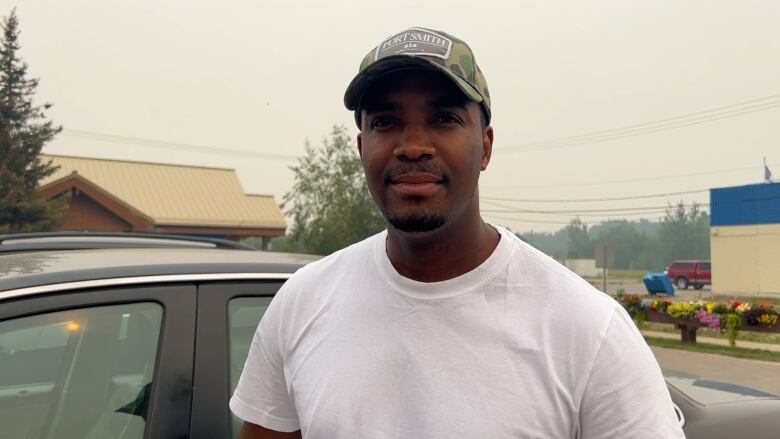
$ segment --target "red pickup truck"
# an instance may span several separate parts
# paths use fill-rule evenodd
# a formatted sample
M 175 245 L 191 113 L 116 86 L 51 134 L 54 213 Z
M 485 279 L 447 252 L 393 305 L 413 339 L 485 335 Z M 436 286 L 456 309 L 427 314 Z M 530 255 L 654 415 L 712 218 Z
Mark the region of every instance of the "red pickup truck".
M 690 284 L 696 289 L 701 289 L 705 285 L 711 285 L 711 264 L 710 260 L 675 260 L 667 267 L 665 272 L 672 283 L 679 289 L 687 289 Z

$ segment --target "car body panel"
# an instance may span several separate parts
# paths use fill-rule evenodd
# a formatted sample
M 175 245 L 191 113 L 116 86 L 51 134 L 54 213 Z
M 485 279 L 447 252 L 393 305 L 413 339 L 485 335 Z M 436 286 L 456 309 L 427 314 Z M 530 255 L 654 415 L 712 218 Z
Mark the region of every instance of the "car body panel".
M 0 292 L 9 290 L 62 283 L 142 276 L 224 273 L 292 273 L 304 264 L 316 260 L 318 256 L 237 250 L 150 248 L 152 249 L 106 249 L 73 251 L 31 252 L 8 254 L 0 254 Z
M 697 286 L 699 288 L 704 285 L 711 285 L 711 264 L 709 260 L 674 260 L 665 270 L 670 281 L 676 286 L 680 286 L 680 279 L 684 279 L 685 289 L 689 285 Z
M 192 335 L 196 322 L 196 289 L 194 285 L 150 286 L 81 291 L 65 294 L 29 296 L 19 300 L 0 301 L 0 321 L 27 316 L 69 310 L 130 303 L 155 302 L 163 306 L 164 317 L 155 365 L 155 371 L 149 402 L 149 413 L 147 430 L 151 433 L 148 438 L 187 438 L 188 434 L 191 394 L 193 385 L 192 376 L 195 343 Z
M 228 408 L 232 380 L 239 372 L 230 332 L 230 302 L 237 298 L 271 298 L 294 271 L 318 257 L 252 251 L 194 248 L 92 249 L 59 251 L 7 252 L 0 255 L 0 322 L 37 314 L 88 307 L 145 302 L 159 303 L 164 309 L 164 322 L 158 347 L 155 374 L 151 384 L 145 438 L 188 438 L 203 439 L 235 435 L 236 423 Z M 780 428 L 780 400 L 748 400 L 725 404 L 702 404 L 667 381 L 672 398 L 685 420 L 684 430 L 689 439 L 734 435 L 746 422 L 767 432 L 766 436 L 751 427 L 751 438 L 772 437 Z M 241 355 L 245 355 L 253 333 L 248 320 L 242 323 Z M 48 387 L 33 388 L 29 400 L 31 404 L 44 404 Z M 0 409 L 14 406 L 15 402 L 0 392 Z
M 232 340 L 228 331 L 230 324 L 227 311 L 231 300 L 238 297 L 272 297 L 281 286 L 284 280 L 277 279 L 263 282 L 222 282 L 201 284 L 198 289 L 199 317 L 196 349 L 198 353 L 195 364 L 194 377 L 196 384 L 192 408 L 191 439 L 207 439 L 219 437 L 230 437 L 231 427 L 231 418 L 228 404 L 231 390 L 229 363 L 224 360 L 231 357 L 232 346 L 228 343 L 215 343 L 214 340 Z

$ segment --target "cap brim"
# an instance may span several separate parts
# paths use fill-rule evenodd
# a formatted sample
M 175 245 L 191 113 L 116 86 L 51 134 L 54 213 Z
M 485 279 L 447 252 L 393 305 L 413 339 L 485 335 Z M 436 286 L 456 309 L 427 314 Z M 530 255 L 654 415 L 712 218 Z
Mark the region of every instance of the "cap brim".
M 376 62 L 355 76 L 347 88 L 344 97 L 344 103 L 347 109 L 353 111 L 358 110 L 364 94 L 376 80 L 394 71 L 419 69 L 439 71 L 455 83 L 462 92 L 472 101 L 479 103 L 483 101 L 481 94 L 470 84 L 444 67 L 435 62 L 422 57 L 414 57 L 406 55 L 398 55 L 384 58 Z M 356 113 L 356 120 L 359 126 L 359 117 Z

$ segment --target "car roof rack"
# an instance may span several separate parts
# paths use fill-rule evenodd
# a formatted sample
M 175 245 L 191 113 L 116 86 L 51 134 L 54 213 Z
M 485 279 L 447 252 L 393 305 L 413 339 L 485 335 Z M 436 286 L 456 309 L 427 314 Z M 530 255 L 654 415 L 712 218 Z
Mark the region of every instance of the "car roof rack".
M 57 250 L 72 250 L 114 248 L 208 248 L 250 250 L 257 250 L 252 247 L 236 242 L 218 238 L 156 233 L 118 232 L 82 232 L 62 231 L 60 232 L 47 232 L 8 234 L 0 235 L 0 253 Z

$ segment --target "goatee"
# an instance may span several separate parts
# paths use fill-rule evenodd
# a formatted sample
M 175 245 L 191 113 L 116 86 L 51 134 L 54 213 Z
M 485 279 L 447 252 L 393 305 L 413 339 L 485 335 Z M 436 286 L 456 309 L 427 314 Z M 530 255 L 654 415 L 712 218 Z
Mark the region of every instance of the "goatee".
M 397 217 L 388 217 L 387 219 L 390 224 L 396 229 L 403 232 L 412 233 L 429 232 L 437 229 L 444 225 L 446 221 L 446 217 L 435 215 L 413 215 L 415 216 Z

